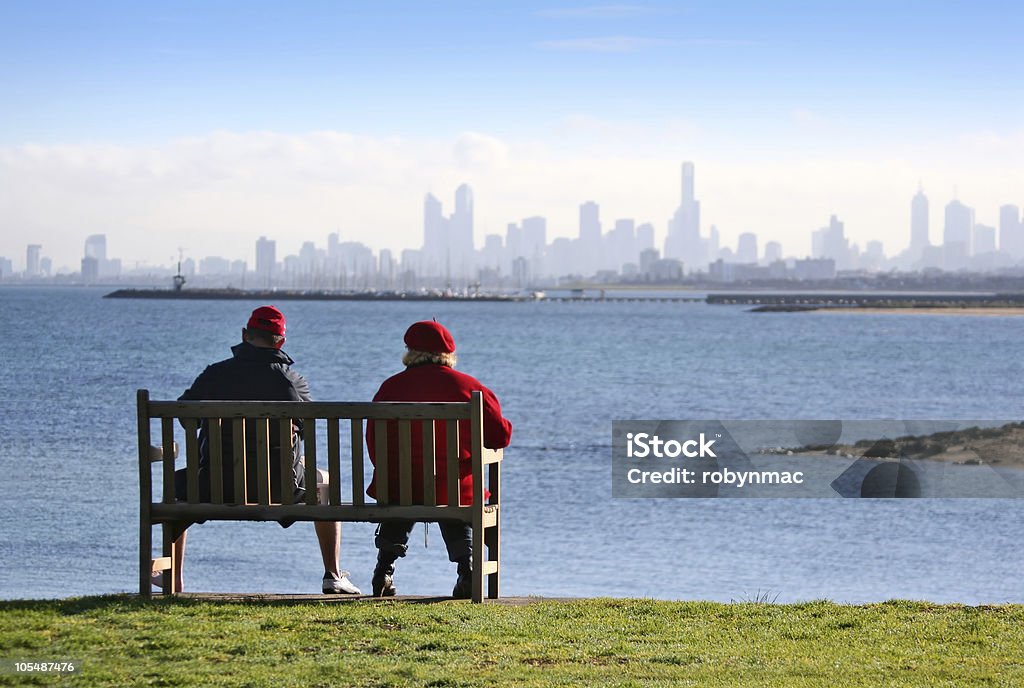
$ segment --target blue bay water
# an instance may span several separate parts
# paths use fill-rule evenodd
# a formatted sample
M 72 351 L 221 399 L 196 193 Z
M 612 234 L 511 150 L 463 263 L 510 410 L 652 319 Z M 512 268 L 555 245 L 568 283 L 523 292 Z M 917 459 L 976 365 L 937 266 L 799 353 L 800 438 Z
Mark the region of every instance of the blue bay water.
M 403 331 L 414 320 L 435 317 L 454 331 L 461 369 L 493 387 L 515 427 L 503 468 L 503 595 L 642 596 L 671 599 L 751 599 L 766 593 L 782 601 L 824 598 L 849 602 L 910 598 L 971 603 L 1024 602 L 1020 581 L 1024 500 L 619 500 L 611 498 L 611 424 L 614 419 L 767 418 L 1021 418 L 1021 319 L 888 314 L 750 314 L 742 307 L 673 303 L 426 303 L 284 302 L 290 330 L 287 348 L 318 399 L 365 400 L 400 366 Z M 137 581 L 138 491 L 134 405 L 136 388 L 149 388 L 154 398 L 176 398 L 208 363 L 227 357 L 254 302 L 103 300 L 103 290 L 0 288 L 7 337 L 0 401 L 0 598 L 50 597 L 132 591 Z M 311 525 L 209 523 L 190 530 L 186 587 L 206 591 L 316 592 L 322 571 Z M 455 577 L 435 525 L 424 549 L 421 525 L 416 527 L 409 556 L 399 562 L 395 581 L 401 594 L 448 594 Z M 371 524 L 344 525 L 341 563 L 367 591 L 375 554 Z

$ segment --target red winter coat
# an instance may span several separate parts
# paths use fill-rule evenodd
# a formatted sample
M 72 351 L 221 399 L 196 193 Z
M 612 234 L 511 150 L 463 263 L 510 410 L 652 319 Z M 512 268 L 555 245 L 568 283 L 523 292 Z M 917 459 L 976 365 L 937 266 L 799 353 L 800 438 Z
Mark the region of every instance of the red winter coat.
M 499 403 L 493 392 L 473 377 L 442 365 L 427 364 L 410 367 L 383 382 L 372 401 L 415 402 L 469 402 L 472 391 L 481 391 L 483 395 L 483 430 L 485 447 L 495 449 L 508 446 L 513 426 L 502 415 Z M 463 505 L 473 504 L 472 468 L 470 458 L 470 425 L 468 421 L 459 421 L 460 445 L 460 497 Z M 423 472 L 422 429 L 420 421 L 411 421 L 413 481 L 413 503 L 423 503 Z M 447 503 L 447 467 L 445 459 L 447 448 L 446 434 L 439 423 L 435 431 L 436 480 L 435 491 L 437 504 Z M 388 496 L 392 503 L 398 503 L 400 488 L 397 469 L 398 445 L 397 421 L 389 421 L 388 468 L 389 477 Z M 374 422 L 367 422 L 366 437 L 369 455 L 375 466 Z M 376 498 L 376 472 L 366 493 Z

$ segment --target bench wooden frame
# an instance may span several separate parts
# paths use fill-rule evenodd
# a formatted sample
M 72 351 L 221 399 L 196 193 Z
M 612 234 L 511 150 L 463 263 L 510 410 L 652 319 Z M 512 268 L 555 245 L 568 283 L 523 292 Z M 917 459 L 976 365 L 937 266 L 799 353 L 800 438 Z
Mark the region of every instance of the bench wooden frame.
M 458 520 L 472 525 L 473 602 L 483 602 L 485 576 L 488 599 L 499 597 L 500 547 L 500 463 L 503 451 L 483 447 L 483 394 L 473 391 L 471 401 L 454 403 L 274 402 L 248 401 L 150 401 L 148 389 L 137 391 L 140 486 L 140 596 L 152 597 L 151 574 L 163 571 L 164 591 L 175 590 L 173 566 L 175 523 L 204 520 L 269 521 L 273 520 L 371 522 L 397 518 L 419 521 Z M 255 422 L 257 430 L 257 495 L 247 495 L 244 504 L 223 502 L 221 430 L 224 423 L 233 423 L 235 496 L 246 494 L 244 427 Z M 469 422 L 473 488 L 473 505 L 461 505 L 458 482 L 459 422 Z M 293 478 L 292 418 L 303 420 L 306 494 L 302 503 L 292 504 Z M 424 484 L 423 504 L 412 504 L 412 450 L 411 423 L 421 421 L 422 433 Z M 210 422 L 210 503 L 200 502 L 198 427 L 203 418 Z M 318 504 L 317 473 L 317 424 L 327 429 L 328 503 Z M 187 501 L 175 500 L 176 426 L 180 423 L 185 429 L 185 454 L 187 473 Z M 364 448 L 365 424 L 375 422 L 377 502 L 365 500 L 365 485 L 372 469 Z M 342 464 L 340 432 L 350 433 L 351 502 L 342 502 Z M 438 505 L 435 492 L 435 470 L 440 461 L 447 462 L 447 492 L 456 502 Z M 280 461 L 281 503 L 271 503 L 271 461 Z M 397 421 L 399 456 L 387 456 L 388 421 Z M 270 456 L 269 424 L 278 422 L 282 445 L 279 456 Z M 162 525 L 162 556 L 153 558 L 152 527 Z M 446 432 L 447 456 L 435 457 L 435 433 Z M 399 495 L 389 495 L 388 472 L 399 470 Z M 153 463 L 160 463 L 159 497 L 153 498 Z M 152 425 L 155 420 L 159 427 L 154 448 Z M 485 502 L 485 488 L 489 488 L 490 496 Z

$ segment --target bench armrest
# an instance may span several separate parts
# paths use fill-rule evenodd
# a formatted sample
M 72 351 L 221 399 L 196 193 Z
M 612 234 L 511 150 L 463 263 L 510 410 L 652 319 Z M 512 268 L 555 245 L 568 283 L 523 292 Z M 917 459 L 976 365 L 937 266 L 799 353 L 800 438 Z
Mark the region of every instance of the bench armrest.
M 500 463 L 503 458 L 503 449 L 494 449 L 484 448 L 482 456 L 482 464 L 485 465 Z

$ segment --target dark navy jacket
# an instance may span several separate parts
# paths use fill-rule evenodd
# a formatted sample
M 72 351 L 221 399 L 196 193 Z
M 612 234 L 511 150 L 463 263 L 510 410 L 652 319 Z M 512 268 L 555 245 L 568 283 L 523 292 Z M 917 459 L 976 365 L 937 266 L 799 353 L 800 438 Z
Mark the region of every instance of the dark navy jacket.
M 257 347 L 245 342 L 232 347 L 232 357 L 208 366 L 178 400 L 244 400 L 267 401 L 310 401 L 309 386 L 305 379 L 289 367 L 295 362 L 285 353 L 279 349 Z M 223 481 L 225 503 L 234 502 L 233 436 L 231 424 L 226 422 L 222 426 Z M 255 433 L 246 427 L 246 475 L 248 502 L 257 501 L 256 444 Z M 277 422 L 272 420 L 270 424 L 270 472 L 272 501 L 279 501 L 279 456 L 281 441 Z M 200 494 L 202 501 L 209 501 L 209 436 L 207 424 L 204 420 L 199 430 L 200 466 Z M 298 433 L 294 432 L 292 442 L 294 449 L 293 473 L 296 502 L 305 494 L 304 473 L 301 461 L 301 444 Z M 179 470 L 177 490 L 179 499 L 185 499 L 185 475 Z M 299 420 L 294 423 L 301 430 Z

